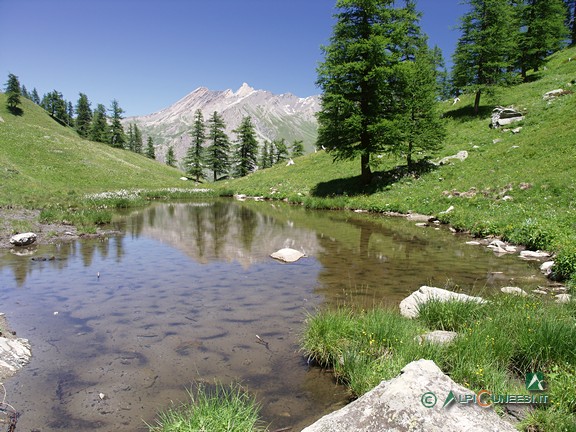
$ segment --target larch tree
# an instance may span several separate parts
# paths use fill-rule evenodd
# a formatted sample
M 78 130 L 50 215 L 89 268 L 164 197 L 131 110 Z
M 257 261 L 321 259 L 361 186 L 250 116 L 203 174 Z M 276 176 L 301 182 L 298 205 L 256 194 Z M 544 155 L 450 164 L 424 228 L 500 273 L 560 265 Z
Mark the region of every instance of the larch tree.
M 155 160 L 156 158 L 155 150 L 152 136 L 148 136 L 147 141 L 145 156 L 151 159 Z
M 318 77 L 317 84 L 322 89 L 321 108 L 317 116 L 319 124 L 317 147 L 321 147 L 333 155 L 335 161 L 360 158 L 362 183 L 367 184 L 372 180 L 371 157 L 376 154 L 396 152 L 401 131 L 397 128 L 402 109 L 398 95 L 400 82 L 395 77 L 396 67 L 408 51 L 414 52 L 419 29 L 415 24 L 416 19 L 413 1 L 404 1 L 404 7 L 396 8 L 394 0 L 338 0 L 336 6 L 338 11 L 332 37 L 328 46 L 323 47 L 324 60 L 317 69 Z
M 187 176 L 195 179 L 196 183 L 205 178 L 204 169 L 204 150 L 203 146 L 206 140 L 206 129 L 202 112 L 199 108 L 195 113 L 193 128 L 190 135 L 192 139 L 191 145 L 187 151 L 184 161 L 185 171 Z
M 291 147 L 291 157 L 294 158 L 298 157 L 303 156 L 305 151 L 303 141 L 301 140 L 294 140 Z
M 513 4 L 507 0 L 466 0 L 470 10 L 461 19 L 461 36 L 458 41 L 453 57 L 452 77 L 454 86 L 459 90 L 468 89 L 475 92 L 474 113 L 478 115 L 482 92 L 492 90 L 495 86 L 504 85 L 510 83 L 514 77 L 514 71 L 518 50 L 519 27 Z
M 88 98 L 84 93 L 79 93 L 79 98 L 76 105 L 76 113 L 75 128 L 79 135 L 83 138 L 87 138 L 89 136 L 91 121 L 92 123 L 92 112 Z
M 33 90 L 31 94 L 31 99 L 36 105 L 40 105 L 41 101 L 37 90 L 36 88 L 33 88 Z
M 93 141 L 105 143 L 108 142 L 109 132 L 108 128 L 106 108 L 103 104 L 98 104 L 96 108 L 93 113 L 93 117 L 89 133 L 89 138 Z
M 122 114 L 124 113 L 123 109 L 119 105 L 118 101 L 114 98 L 109 109 L 111 122 L 110 128 L 109 143 L 112 147 L 123 148 L 126 142 L 126 137 L 124 129 L 121 121 L 123 118 Z
M 563 0 L 525 0 L 525 3 L 518 6 L 520 10 L 520 25 L 521 29 L 519 65 L 522 77 L 526 80 L 526 74 L 528 70 L 538 71 L 540 67 L 544 65 L 546 57 L 563 47 L 568 37 L 569 33 L 565 23 L 566 22 L 567 12 L 566 6 Z
M 237 134 L 234 175 L 238 177 L 242 177 L 247 175 L 254 171 L 257 167 L 258 147 L 258 143 L 253 123 L 250 116 L 246 116 L 242 121 L 238 128 L 233 131 Z
M 135 122 L 133 131 L 134 135 L 134 143 L 132 151 L 136 153 L 141 154 L 143 150 L 143 138 L 142 133 L 140 129 L 136 123 Z
M 213 174 L 213 181 L 217 181 L 218 176 L 225 175 L 229 173 L 231 167 L 230 156 L 230 141 L 225 131 L 226 127 L 225 123 L 222 117 L 215 111 L 209 119 L 208 122 L 209 145 L 207 149 L 206 164 Z
M 270 153 L 269 155 L 271 144 L 269 141 L 265 141 L 263 146 L 262 147 L 261 152 L 260 163 L 259 165 L 261 169 L 265 169 L 271 167 L 270 160 Z
M 8 79 L 5 85 L 5 92 L 7 96 L 6 105 L 9 110 L 13 113 L 17 113 L 22 112 L 18 105 L 21 105 L 21 89 L 19 81 L 17 76 L 11 73 L 8 75 Z
M 273 150 L 274 148 L 274 164 L 278 164 L 283 162 L 289 158 L 289 153 L 287 145 L 284 138 L 273 140 L 272 145 Z
M 176 163 L 177 161 L 175 157 L 174 150 L 172 146 L 170 146 L 167 151 L 166 154 L 165 158 L 165 162 L 168 166 L 175 167 L 176 167 Z

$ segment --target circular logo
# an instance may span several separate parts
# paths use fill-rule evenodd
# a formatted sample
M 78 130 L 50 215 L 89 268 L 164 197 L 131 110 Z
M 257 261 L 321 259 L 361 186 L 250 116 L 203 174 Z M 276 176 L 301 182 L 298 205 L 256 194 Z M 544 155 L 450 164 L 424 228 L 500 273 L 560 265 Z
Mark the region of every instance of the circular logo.
M 435 406 L 437 402 L 437 399 L 436 395 L 432 392 L 425 392 L 421 397 L 421 402 L 423 406 L 427 408 L 431 408 Z

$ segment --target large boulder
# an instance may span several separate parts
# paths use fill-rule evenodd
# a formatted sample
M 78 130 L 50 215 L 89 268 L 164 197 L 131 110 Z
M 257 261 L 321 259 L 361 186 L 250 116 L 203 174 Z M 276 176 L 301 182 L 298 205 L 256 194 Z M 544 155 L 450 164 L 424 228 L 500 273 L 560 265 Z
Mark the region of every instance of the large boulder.
M 27 339 L 11 339 L 0 337 L 0 376 L 5 376 L 15 372 L 20 369 L 29 362 L 31 355 L 31 350 L 30 345 Z
M 419 314 L 419 306 L 431 300 L 443 302 L 450 301 L 473 301 L 479 303 L 483 303 L 487 302 L 483 298 L 470 296 L 465 294 L 457 293 L 447 290 L 439 288 L 427 286 L 423 286 L 400 302 L 400 314 L 409 318 L 416 318 Z
M 516 430 L 511 424 L 501 419 L 493 409 L 482 408 L 476 403 L 462 404 L 457 402 L 464 399 L 464 395 L 474 396 L 469 390 L 457 384 L 446 375 L 430 360 L 419 360 L 410 363 L 403 368 L 400 375 L 388 381 L 383 381 L 375 388 L 350 404 L 337 411 L 323 417 L 301 432 L 374 432 L 378 431 L 411 432 L 467 431 L 474 432 L 511 432 Z M 451 391 L 456 398 L 444 408 L 444 405 Z
M 491 120 L 491 128 L 497 128 L 508 125 L 512 123 L 524 120 L 523 114 L 512 107 L 505 107 L 499 106 L 493 109 Z
M 37 238 L 36 234 L 31 232 L 26 232 L 28 233 L 23 233 L 12 236 L 10 240 L 10 243 L 15 246 L 26 246 L 31 244 L 35 242 Z

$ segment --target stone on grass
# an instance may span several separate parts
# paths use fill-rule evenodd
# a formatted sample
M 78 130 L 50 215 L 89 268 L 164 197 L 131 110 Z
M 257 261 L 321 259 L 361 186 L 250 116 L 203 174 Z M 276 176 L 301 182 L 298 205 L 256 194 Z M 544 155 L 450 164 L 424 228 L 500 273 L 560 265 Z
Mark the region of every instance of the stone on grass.
M 302 252 L 294 249 L 288 248 L 283 248 L 273 253 L 269 256 L 278 260 L 289 263 L 294 262 L 306 255 Z
M 571 295 L 569 294 L 563 293 L 565 294 L 559 294 L 555 296 L 557 304 L 558 303 L 567 303 L 571 301 Z
M 550 252 L 540 251 L 535 251 L 525 250 L 520 252 L 520 257 L 526 259 L 536 259 L 545 258 L 550 256 Z
M 485 303 L 487 301 L 480 297 L 475 297 L 439 288 L 427 286 L 423 286 L 400 302 L 400 312 L 403 317 L 414 318 L 419 315 L 419 306 L 431 300 L 442 302 L 451 301 L 473 301 L 479 303 Z
M 428 342 L 433 344 L 442 345 L 450 343 L 456 338 L 458 334 L 454 331 L 436 330 L 431 332 L 420 335 L 414 339 L 420 343 L 418 344 L 423 344 L 424 342 Z
M 546 261 L 540 266 L 540 270 L 546 275 L 550 275 L 552 273 L 552 269 L 555 263 L 554 261 Z
M 457 403 L 460 397 L 464 399 L 466 395 L 475 396 L 470 390 L 457 384 L 441 371 L 433 361 L 421 359 L 410 363 L 403 368 L 400 375 L 388 381 L 383 381 L 371 391 L 337 411 L 323 417 L 310 426 L 302 430 L 302 432 L 370 432 L 376 431 L 417 432 L 463 431 L 472 432 L 512 432 L 517 430 L 511 424 L 500 418 L 494 409 L 481 408 L 478 404 L 463 404 Z M 451 391 L 455 398 L 445 409 L 443 405 Z
M 26 246 L 31 244 L 35 242 L 37 238 L 36 234 L 31 232 L 29 232 L 25 233 L 17 234 L 11 237 L 10 242 L 12 245 L 17 246 Z
M 515 295 L 523 296 L 527 296 L 527 293 L 522 289 L 518 287 L 504 287 L 500 288 L 500 290 L 502 293 Z

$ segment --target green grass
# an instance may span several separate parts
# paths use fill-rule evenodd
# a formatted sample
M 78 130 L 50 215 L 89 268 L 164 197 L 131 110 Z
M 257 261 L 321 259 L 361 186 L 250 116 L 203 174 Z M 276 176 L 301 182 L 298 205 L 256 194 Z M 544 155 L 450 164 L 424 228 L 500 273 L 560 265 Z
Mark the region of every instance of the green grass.
M 22 97 L 22 115 L 15 115 L 6 110 L 6 96 L 0 93 L 0 158 L 0 207 L 42 209 L 41 219 L 45 222 L 69 222 L 79 227 L 81 231 L 93 232 L 97 225 L 109 223 L 112 214 L 109 210 L 144 205 L 151 200 L 179 198 L 189 198 L 199 193 L 194 185 L 181 181 L 182 172 L 132 152 L 112 148 L 108 145 L 81 139 L 73 129 L 64 127 L 49 117 L 45 111 L 26 99 Z M 26 229 L 15 220 L 13 230 L 22 231 Z
M 220 432 L 257 432 L 266 430 L 260 423 L 258 411 L 258 407 L 253 398 L 238 385 L 233 384 L 229 386 L 218 384 L 211 388 L 201 383 L 194 392 L 189 392 L 190 401 L 186 403 L 168 409 L 158 414 L 156 425 L 149 425 L 149 432 L 197 432 L 201 431 Z
M 470 154 L 464 162 L 456 161 L 440 166 L 421 164 L 419 171 L 410 173 L 403 166 L 405 160 L 389 157 L 375 158 L 375 180 L 370 186 L 362 186 L 359 175 L 360 160 L 333 163 L 331 156 L 322 151 L 295 159 L 295 166 L 274 166 L 243 178 L 228 181 L 219 186 L 222 194 L 243 193 L 249 195 L 285 200 L 312 208 L 341 209 L 363 209 L 376 212 L 414 212 L 436 215 L 443 221 L 476 236 L 497 235 L 510 242 L 525 245 L 532 249 L 545 249 L 558 253 L 554 271 L 559 278 L 567 278 L 576 273 L 576 155 L 573 121 L 576 110 L 576 94 L 570 94 L 549 102 L 543 100 L 542 94 L 557 88 L 573 89 L 576 73 L 576 62 L 567 59 L 576 57 L 576 47 L 552 55 L 546 69 L 530 76 L 530 82 L 499 90 L 496 94 L 484 97 L 480 118 L 472 115 L 473 95 L 462 95 L 460 103 L 453 105 L 452 101 L 440 102 L 448 133 L 442 150 L 435 159 L 465 150 Z M 490 128 L 490 112 L 497 105 L 512 105 L 526 113 L 521 132 L 516 134 Z M 440 214 L 453 205 L 454 212 Z M 469 191 L 468 197 L 455 194 Z
M 544 371 L 548 386 L 546 390 L 552 403 L 524 420 L 524 430 L 563 431 L 562 424 L 576 424 L 576 388 L 574 384 L 576 365 L 576 302 L 561 305 L 533 297 L 507 296 L 495 296 L 486 304 L 450 302 L 432 302 L 421 306 L 419 319 L 411 320 L 401 317 L 396 310 L 381 308 L 368 311 L 354 311 L 349 309 L 323 310 L 308 317 L 301 344 L 304 354 L 323 366 L 332 369 L 339 380 L 349 386 L 352 394 L 358 396 L 373 388 L 382 380 L 396 376 L 407 363 L 422 358 L 431 359 L 455 381 L 475 391 L 485 389 L 498 394 L 527 394 L 523 380 L 528 372 Z M 452 344 L 441 346 L 418 342 L 417 336 L 430 330 L 455 329 L 459 335 Z M 563 417 L 564 421 L 555 423 L 555 417 Z M 545 429 L 529 429 L 545 425 Z

